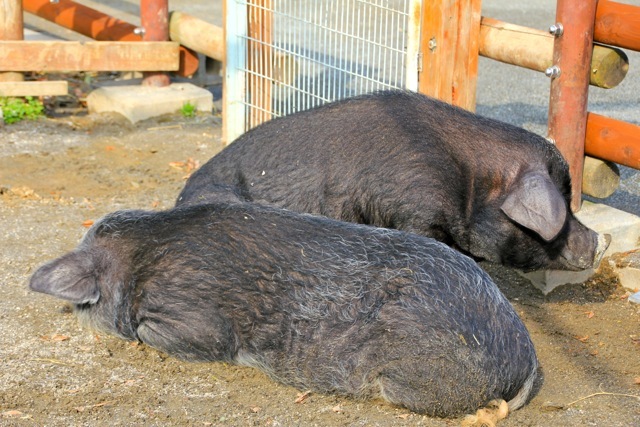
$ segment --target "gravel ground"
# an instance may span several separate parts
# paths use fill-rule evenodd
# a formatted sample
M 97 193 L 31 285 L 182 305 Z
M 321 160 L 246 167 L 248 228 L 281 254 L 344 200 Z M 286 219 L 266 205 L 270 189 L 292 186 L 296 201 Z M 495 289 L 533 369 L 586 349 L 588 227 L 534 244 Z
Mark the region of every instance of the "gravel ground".
M 0 127 L 0 288 L 0 425 L 17 426 L 219 425 L 444 426 L 459 425 L 457 420 L 432 419 L 378 402 L 359 402 L 339 397 L 310 394 L 274 383 L 256 370 L 217 363 L 197 364 L 178 361 L 150 348 L 81 329 L 65 305 L 49 297 L 30 293 L 26 288 L 27 279 L 37 266 L 75 247 L 88 224 L 109 212 L 126 208 L 161 209 L 170 207 L 189 172 L 220 150 L 220 117 L 203 114 L 191 120 L 174 115 L 131 125 L 116 116 L 104 115 L 92 117 L 70 116 Z M 584 284 L 561 287 L 545 297 L 512 270 L 482 262 L 528 326 L 546 374 L 545 384 L 536 399 L 499 425 L 510 426 L 635 426 L 640 425 L 640 306 L 626 301 L 627 293 L 606 270 Z M 544 75 L 481 59 L 477 111 L 544 134 L 549 84 Z M 622 86 L 608 91 L 593 89 L 589 108 L 596 112 L 637 123 L 640 78 L 637 55 L 630 55 L 632 69 Z M 526 5 L 523 1 L 485 0 L 484 15 L 542 29 L 554 21 L 554 3 L 547 0 Z M 640 185 L 637 171 L 624 169 L 622 187 L 605 203 L 639 214 Z M 220 24 L 220 1 L 205 2 L 170 1 L 170 8 L 185 11 Z M 135 14 L 137 1 L 111 0 L 103 3 Z

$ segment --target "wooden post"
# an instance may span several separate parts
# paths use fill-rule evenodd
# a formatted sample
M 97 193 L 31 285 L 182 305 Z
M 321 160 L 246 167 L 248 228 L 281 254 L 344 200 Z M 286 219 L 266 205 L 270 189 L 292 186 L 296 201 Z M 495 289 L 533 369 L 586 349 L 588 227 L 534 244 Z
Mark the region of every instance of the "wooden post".
M 273 41 L 272 26 L 273 15 L 272 10 L 272 0 L 256 0 L 248 5 L 248 34 L 249 38 L 247 56 L 247 62 L 249 71 L 247 88 L 251 107 L 249 121 L 249 129 L 271 119 L 272 105 L 272 52 L 271 45 Z
M 141 25 L 143 29 L 143 41 L 169 41 L 168 0 L 141 0 L 140 5 Z M 144 72 L 142 85 L 147 86 L 163 87 L 170 85 L 170 79 L 168 74 L 163 72 Z
M 568 162 L 572 181 L 572 199 L 571 208 L 574 212 L 580 209 L 582 190 L 582 175 L 584 159 L 584 144 L 586 131 L 588 90 L 593 38 L 593 32 L 597 0 L 583 0 L 579 1 L 557 0 L 556 22 L 562 25 L 562 30 L 557 31 L 554 46 L 554 67 L 550 69 L 548 75 L 552 77 L 549 108 L 549 135 L 555 142 L 558 148 Z
M 0 0 L 0 41 L 8 41 L 23 40 L 24 36 L 23 27 L 23 13 L 21 0 Z M 0 73 L 0 81 L 20 81 L 24 80 L 24 76 L 20 73 L 14 72 L 8 72 L 4 73 Z
M 419 92 L 472 111 L 475 110 L 476 89 L 478 62 L 478 40 L 480 28 L 481 8 L 481 0 L 436 0 L 423 3 L 421 37 L 422 70 L 419 76 Z

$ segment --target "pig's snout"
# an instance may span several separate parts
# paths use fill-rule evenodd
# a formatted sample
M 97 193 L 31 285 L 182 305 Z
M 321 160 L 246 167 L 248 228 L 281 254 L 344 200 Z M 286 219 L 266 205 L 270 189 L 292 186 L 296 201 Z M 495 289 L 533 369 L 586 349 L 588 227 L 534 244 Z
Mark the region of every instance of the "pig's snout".
M 566 269 L 575 271 L 593 268 L 597 268 L 603 256 L 611 241 L 611 236 L 608 234 L 599 234 L 576 221 L 572 221 L 566 243 L 561 253 L 561 261 Z
M 595 255 L 593 264 L 593 268 L 597 268 L 599 265 L 603 257 L 611 242 L 611 234 L 598 234 L 598 242 Z

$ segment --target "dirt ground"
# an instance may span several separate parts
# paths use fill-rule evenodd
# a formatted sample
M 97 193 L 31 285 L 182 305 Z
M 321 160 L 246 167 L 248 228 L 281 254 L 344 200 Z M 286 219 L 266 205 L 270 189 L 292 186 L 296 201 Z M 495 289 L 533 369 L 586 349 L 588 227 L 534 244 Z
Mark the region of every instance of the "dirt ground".
M 119 426 L 123 425 L 272 426 L 455 426 L 460 421 L 433 419 L 379 402 L 360 402 L 341 397 L 311 394 L 275 383 L 256 370 L 219 363 L 197 364 L 179 361 L 142 344 L 131 343 L 80 328 L 66 305 L 50 297 L 27 291 L 27 279 L 39 265 L 73 248 L 92 221 L 111 211 L 127 208 L 163 209 L 171 207 L 188 173 L 220 150 L 220 117 L 205 115 L 189 119 L 177 115 L 131 125 L 119 116 L 106 115 L 93 117 L 71 116 L 0 127 L 0 368 L 0 426 Z M 523 318 L 530 331 L 547 377 L 539 395 L 525 408 L 513 413 L 501 426 L 640 426 L 640 305 L 627 302 L 627 292 L 605 273 L 585 284 L 559 288 L 546 297 L 511 270 L 483 263 Z

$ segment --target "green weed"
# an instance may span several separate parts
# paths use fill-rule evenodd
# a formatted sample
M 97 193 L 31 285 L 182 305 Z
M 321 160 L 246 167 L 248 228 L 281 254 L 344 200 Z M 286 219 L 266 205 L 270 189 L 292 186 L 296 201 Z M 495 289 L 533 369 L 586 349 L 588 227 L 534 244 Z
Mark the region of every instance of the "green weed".
M 180 113 L 185 117 L 194 117 L 197 109 L 195 105 L 188 101 L 187 102 L 183 104 L 182 108 L 180 109 Z
M 5 123 L 10 124 L 15 123 L 24 119 L 34 120 L 44 115 L 44 105 L 39 100 L 29 96 L 24 98 L 0 97 L 0 109 L 1 107 Z

